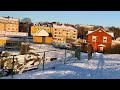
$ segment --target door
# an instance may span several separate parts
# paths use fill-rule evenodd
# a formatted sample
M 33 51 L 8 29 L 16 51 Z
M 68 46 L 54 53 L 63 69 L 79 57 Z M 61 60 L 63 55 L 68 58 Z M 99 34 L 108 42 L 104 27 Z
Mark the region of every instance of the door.
M 103 51 L 104 47 L 100 47 L 100 51 Z
M 45 43 L 45 36 L 43 36 L 42 39 L 42 43 L 46 44 Z

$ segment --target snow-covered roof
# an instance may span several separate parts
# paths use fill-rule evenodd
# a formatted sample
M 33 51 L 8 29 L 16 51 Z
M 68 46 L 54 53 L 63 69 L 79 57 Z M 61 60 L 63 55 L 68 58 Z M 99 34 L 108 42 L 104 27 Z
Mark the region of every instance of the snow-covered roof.
M 0 19 L 5 20 L 10 20 L 19 21 L 19 19 L 17 18 L 10 18 L 0 17 Z
M 16 32 L 4 31 L 0 31 L 1 36 L 2 35 L 9 36 L 22 36 L 20 37 L 24 36 L 28 36 L 28 33 L 22 32 Z
M 32 35 L 35 36 L 49 36 L 49 34 L 46 30 L 42 29 L 40 30 L 34 34 Z
M 68 29 L 72 30 L 70 29 L 74 30 L 72 29 L 76 30 L 78 30 L 70 26 L 65 26 L 64 24 L 60 25 L 53 24 L 53 27 L 56 29 L 60 28 L 63 29 Z
M 88 31 L 88 34 L 87 35 L 92 33 L 100 29 L 108 34 L 113 37 L 114 37 L 114 33 L 112 32 L 107 32 L 103 29 L 99 28 L 94 31 Z

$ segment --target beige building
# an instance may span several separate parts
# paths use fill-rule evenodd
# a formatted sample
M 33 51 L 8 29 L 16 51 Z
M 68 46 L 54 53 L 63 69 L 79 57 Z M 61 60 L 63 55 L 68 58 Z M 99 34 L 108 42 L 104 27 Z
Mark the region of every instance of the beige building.
M 12 18 L 8 16 L 9 17 L 0 17 L 0 31 L 5 31 L 18 32 L 19 30 L 19 21 L 21 20 L 17 19 L 16 19 L 12 17 Z
M 77 34 L 78 30 L 70 26 L 61 25 L 53 24 L 54 31 L 53 32 L 53 38 L 52 42 L 66 43 L 67 39 L 71 40 L 69 39 L 74 40 L 76 41 L 77 39 Z

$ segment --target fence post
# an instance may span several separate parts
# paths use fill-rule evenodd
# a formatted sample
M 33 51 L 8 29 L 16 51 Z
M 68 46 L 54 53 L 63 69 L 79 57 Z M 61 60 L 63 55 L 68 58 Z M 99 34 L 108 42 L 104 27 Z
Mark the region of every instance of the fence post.
M 14 61 L 15 63 L 14 58 L 16 55 L 10 55 L 13 56 L 12 68 L 12 77 L 13 79 L 14 71 Z
M 81 46 L 79 47 L 75 50 L 75 57 L 79 60 L 81 60 Z
M 65 65 L 66 57 L 66 48 L 65 50 L 65 56 L 64 63 Z
M 0 69 L 1 69 L 2 57 L 0 54 Z
M 43 69 L 44 71 L 44 67 L 45 57 L 45 52 L 44 50 L 43 61 Z
M 88 60 L 92 59 L 92 44 L 90 43 L 88 43 Z

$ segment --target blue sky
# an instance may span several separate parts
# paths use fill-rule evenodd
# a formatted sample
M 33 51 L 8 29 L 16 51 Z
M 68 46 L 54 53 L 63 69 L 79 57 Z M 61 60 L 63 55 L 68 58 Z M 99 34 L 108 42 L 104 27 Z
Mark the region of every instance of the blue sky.
M 18 18 L 23 19 L 21 18 L 27 17 L 31 18 L 32 22 L 46 21 L 50 22 L 54 21 L 62 23 L 78 24 L 85 24 L 96 25 L 109 26 L 113 26 L 120 27 L 120 11 L 0 11 L 0 16 L 8 16 L 16 18 Z

